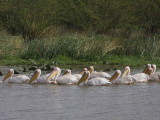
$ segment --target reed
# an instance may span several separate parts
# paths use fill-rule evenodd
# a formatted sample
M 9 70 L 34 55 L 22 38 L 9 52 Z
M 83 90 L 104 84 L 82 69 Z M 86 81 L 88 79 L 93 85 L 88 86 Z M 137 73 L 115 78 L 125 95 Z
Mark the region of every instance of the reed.
M 119 47 L 120 46 L 116 43 L 117 39 L 103 35 L 94 35 L 88 36 L 90 35 L 84 35 L 76 33 L 72 34 L 68 33 L 61 36 L 58 36 L 46 39 L 38 39 L 28 42 L 27 43 L 25 51 L 22 53 L 22 57 L 25 58 L 32 58 L 36 59 L 41 58 L 52 59 L 60 55 L 65 56 L 67 56 L 76 59 L 81 59 L 92 60 L 96 59 L 96 60 L 100 59 L 104 56 L 108 54 L 107 53 Z
M 75 33 L 71 32 L 63 34 L 62 33 L 58 33 L 52 37 L 48 37 L 40 39 L 36 39 L 31 41 L 24 41 L 24 39 L 20 36 L 12 36 L 8 34 L 1 32 L 0 42 L 1 40 L 0 49 L 0 57 L 3 58 L 15 56 L 24 59 L 40 59 L 42 58 L 47 60 L 48 59 L 54 59 L 58 57 L 59 56 L 65 56 L 70 58 L 73 59 L 85 61 L 106 61 L 106 59 L 108 59 L 108 56 L 131 56 L 130 57 L 134 56 L 140 59 L 141 60 L 147 60 L 158 61 L 160 57 L 160 40 L 159 42 L 160 37 L 158 34 L 151 36 L 143 36 L 145 35 L 138 33 L 140 32 L 133 33 L 127 38 L 121 38 L 104 35 L 98 35 L 83 33 Z M 118 59 L 118 57 L 114 58 Z
M 158 35 L 154 35 L 146 36 L 148 35 L 139 36 L 137 35 L 129 37 L 131 38 L 126 39 L 126 38 L 121 41 L 121 44 L 122 48 L 121 48 L 116 52 L 122 55 L 125 55 L 136 56 L 142 59 L 146 59 L 151 60 L 159 59 L 160 55 L 160 35 L 156 34 Z
M 66 64 L 64 63 L 73 64 L 80 64 L 78 63 L 84 64 L 89 62 L 93 64 L 97 63 L 101 64 L 102 63 L 112 65 L 128 65 L 137 66 L 149 63 L 154 63 L 160 65 L 159 59 L 160 55 L 159 41 L 160 37 L 159 35 L 150 36 L 146 37 L 134 37 L 135 35 L 130 36 L 130 39 L 124 38 L 119 38 L 103 35 L 96 35 L 77 33 L 71 33 L 56 35 L 53 37 L 40 39 L 36 39 L 31 41 L 26 42 L 21 36 L 9 36 L 11 35 L 1 33 L 1 37 L 0 38 L 1 42 L 0 47 L 0 54 L 1 58 L 0 60 L 0 64 L 14 65 L 23 64 Z

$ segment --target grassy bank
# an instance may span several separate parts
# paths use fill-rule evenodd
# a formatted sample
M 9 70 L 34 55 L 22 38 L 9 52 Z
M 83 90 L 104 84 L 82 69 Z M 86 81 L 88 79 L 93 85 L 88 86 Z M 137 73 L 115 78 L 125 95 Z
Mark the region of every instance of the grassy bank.
M 0 64 L 5 65 L 14 64 L 12 65 L 23 64 L 94 64 L 121 65 L 129 65 L 136 66 L 143 65 L 147 63 L 154 63 L 159 64 L 160 54 L 160 28 L 159 15 L 160 9 L 159 7 L 160 1 L 132 0 L 91 0 L 67 0 L 62 2 L 61 0 L 39 0 L 35 1 L 31 0 L 25 0 L 21 1 L 17 0 L 9 0 L 5 1 L 0 1 L 0 7 L 0 31 L 6 31 L 4 32 L 0 32 Z
M 72 65 L 70 66 L 78 65 L 87 66 L 92 65 L 96 65 L 113 66 L 126 66 L 128 65 L 133 67 L 144 66 L 144 65 L 149 63 L 156 64 L 158 66 L 160 66 L 160 62 L 157 60 L 146 60 L 140 59 L 136 57 L 130 56 L 111 56 L 109 55 L 104 58 L 107 60 L 97 61 L 88 61 L 78 60 L 70 58 L 64 56 L 60 56 L 54 59 L 24 59 L 16 57 L 11 57 L 0 59 L 0 65 L 3 66 L 5 65 L 10 66 L 24 65 L 22 66 L 30 65 L 37 66 L 50 65 L 59 66 Z
M 159 45 L 159 36 L 146 37 L 132 38 L 132 43 L 130 39 L 126 39 L 108 36 L 106 35 L 97 35 L 85 34 L 71 33 L 63 34 L 58 34 L 53 37 L 42 39 L 36 39 L 29 42 L 25 42 L 23 38 L 20 36 L 12 36 L 5 33 L 6 34 L 1 34 L 1 45 L 0 49 L 1 61 L 5 59 L 12 59 L 16 61 L 19 61 L 14 58 L 20 58 L 18 59 L 22 62 L 19 63 L 23 63 L 23 59 L 27 64 L 27 60 L 30 64 L 33 62 L 29 62 L 29 59 L 32 59 L 36 61 L 43 59 L 40 61 L 48 60 L 46 61 L 54 60 L 52 61 L 57 61 L 60 63 L 67 62 L 65 63 L 70 63 L 70 61 L 81 62 L 107 63 L 112 64 L 124 64 L 126 63 L 132 65 L 136 65 L 140 64 L 136 61 L 153 61 L 157 63 L 159 58 L 159 54 L 160 50 Z M 0 63 L 3 64 L 3 62 Z
M 75 33 L 71 33 L 62 34 L 60 33 L 51 37 L 46 38 L 42 39 L 36 39 L 29 42 L 25 42 L 21 36 L 13 36 L 5 33 L 1 33 L 0 41 L 1 39 L 0 53 L 1 57 L 0 61 L 0 65 L 87 65 L 85 66 L 91 65 L 95 65 L 99 64 L 103 65 L 120 66 L 127 66 L 125 65 L 134 66 L 142 66 L 148 63 L 154 63 L 160 66 L 159 55 L 160 50 L 159 45 L 160 45 L 159 40 L 160 37 L 157 35 L 153 36 L 141 37 L 137 37 L 132 36 L 132 43 L 130 39 L 125 39 L 121 37 L 113 37 L 105 35 L 99 35 L 79 33 Z

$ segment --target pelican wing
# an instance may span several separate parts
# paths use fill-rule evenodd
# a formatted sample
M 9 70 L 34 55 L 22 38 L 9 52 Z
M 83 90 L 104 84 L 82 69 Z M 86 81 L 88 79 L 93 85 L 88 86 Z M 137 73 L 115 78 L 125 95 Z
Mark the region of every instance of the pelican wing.
M 39 83 L 44 84 L 49 82 L 46 80 L 47 78 L 50 74 L 45 74 L 47 75 L 40 76 L 37 80 L 36 79 L 37 83 Z
M 129 84 L 134 82 L 134 80 L 133 76 L 129 75 L 127 75 L 127 76 L 119 78 L 120 79 L 115 80 L 114 84 L 115 83 L 120 84 Z
M 139 73 L 134 75 L 133 74 L 133 78 L 135 82 L 147 82 L 149 78 L 149 76 L 147 74 L 143 73 Z
M 82 74 L 73 74 L 79 81 L 82 76 Z
M 108 82 L 110 81 L 105 78 L 98 77 L 96 78 L 91 79 L 86 83 L 85 84 L 85 85 L 94 86 L 106 85 L 110 85 L 111 83 L 112 82 Z
M 8 83 L 27 83 L 28 80 L 29 82 L 29 77 L 25 75 L 19 75 L 17 76 L 16 76 L 8 80 Z
M 57 78 L 57 83 L 60 84 L 77 84 L 78 83 L 78 79 L 73 75 L 65 75 Z
M 156 73 L 150 76 L 150 80 L 155 81 L 159 81 L 160 79 L 160 72 L 154 72 Z
M 109 79 L 111 77 L 108 73 L 104 72 L 95 72 L 91 73 L 90 79 L 99 77 L 104 78 L 108 78 Z
M 160 79 L 160 75 L 158 74 L 154 74 L 150 76 L 149 81 L 159 81 Z

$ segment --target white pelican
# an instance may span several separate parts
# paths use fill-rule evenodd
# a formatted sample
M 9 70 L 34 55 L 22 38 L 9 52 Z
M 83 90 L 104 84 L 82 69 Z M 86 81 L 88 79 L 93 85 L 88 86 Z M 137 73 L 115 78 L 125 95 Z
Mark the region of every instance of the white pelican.
M 58 73 L 57 71 L 62 71 L 60 69 L 56 67 L 57 68 L 53 68 L 55 69 L 49 74 L 45 74 L 47 75 L 40 76 L 41 74 L 41 70 L 39 69 L 35 70 L 35 72 L 32 76 L 28 83 L 30 84 L 31 83 L 34 81 L 38 82 L 36 83 L 47 84 L 56 84 L 55 78 L 56 80 L 57 76 L 58 78 L 61 72 Z
M 90 73 L 90 78 L 89 79 L 100 77 L 109 79 L 111 77 L 108 73 L 104 72 L 98 72 L 94 71 L 94 67 L 93 66 L 89 66 L 89 69 L 87 70 L 89 70 L 91 74 Z
M 25 75 L 20 75 L 13 77 L 14 73 L 14 69 L 9 69 L 8 73 L 6 74 L 2 81 L 4 83 L 27 83 L 27 82 L 29 79 L 29 77 Z
M 119 78 L 121 74 L 121 71 L 120 70 L 116 70 L 115 74 L 109 79 L 100 77 L 89 79 L 90 75 L 90 72 L 88 71 L 84 72 L 84 73 L 81 79 L 79 80 L 78 85 L 82 83 L 83 81 L 83 85 L 93 86 L 108 85 L 112 84 L 112 80 L 113 81 Z
M 63 85 L 67 85 L 68 84 L 69 85 L 73 84 L 77 84 L 79 80 L 78 81 L 77 77 L 71 74 L 69 75 L 65 75 L 61 76 L 56 79 L 57 83 L 58 84 Z
M 80 79 L 84 73 L 84 72 L 88 70 L 87 68 L 83 68 L 83 70 L 78 74 L 74 74 L 72 75 L 76 76 L 76 77 L 79 81 Z
M 125 70 L 122 76 L 122 77 L 114 81 L 114 83 L 119 84 L 130 84 L 134 82 L 133 78 L 134 77 L 130 75 L 130 68 L 131 67 L 127 66 L 126 65 Z
M 153 64 L 151 66 L 153 70 L 153 73 L 150 77 L 149 81 L 160 81 L 160 72 L 156 72 L 156 66 L 157 65 Z
M 66 75 L 71 74 L 71 70 L 70 69 L 66 69 L 66 70 L 63 75 Z
M 132 75 L 132 76 L 134 80 L 134 82 L 148 82 L 148 79 L 149 81 L 151 74 L 152 76 L 153 70 L 153 69 L 149 67 L 148 70 L 146 69 L 145 73 L 139 73 Z
M 151 69 L 151 64 L 147 64 L 144 70 L 143 69 L 143 73 L 146 73 L 147 72 L 150 67 Z
M 72 74 L 70 69 L 66 69 L 65 73 L 62 75 L 73 75 L 79 80 L 82 76 L 85 71 L 87 71 L 87 68 L 83 68 L 83 70 L 78 74 Z
M 153 70 L 153 74 L 157 73 L 156 72 L 156 66 L 157 65 L 153 64 L 151 66 Z
M 58 84 L 63 85 L 70 84 L 68 85 L 73 84 L 77 84 L 79 80 L 78 81 L 77 77 L 71 74 L 65 74 L 67 75 L 60 76 L 55 77 L 55 82 Z M 58 73 L 60 75 L 61 71 L 61 69 L 57 67 L 56 66 L 55 71 L 57 71 L 57 73 L 53 75 L 48 76 L 47 80 L 50 80 L 51 77 L 49 76 L 53 76 L 52 77 L 57 75 Z

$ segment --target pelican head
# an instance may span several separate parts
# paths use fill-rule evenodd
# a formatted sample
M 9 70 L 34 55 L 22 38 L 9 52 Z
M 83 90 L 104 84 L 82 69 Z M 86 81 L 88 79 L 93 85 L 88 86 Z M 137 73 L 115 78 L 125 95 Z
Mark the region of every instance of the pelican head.
M 83 68 L 83 69 L 80 73 L 81 75 L 85 74 L 83 73 L 88 70 L 87 68 Z
M 94 70 L 94 67 L 93 66 L 89 66 L 88 70 L 89 70 L 91 74 Z
M 40 69 L 36 69 L 34 73 L 28 82 L 30 84 L 31 83 L 40 77 L 41 73 L 41 70 Z
M 71 74 L 71 70 L 70 69 L 66 69 L 66 70 L 63 75 L 66 75 Z
M 7 73 L 2 81 L 2 82 L 10 78 L 14 75 L 14 69 L 9 69 L 8 73 Z
M 147 64 L 144 70 L 143 69 L 143 73 L 146 73 L 147 72 L 150 67 L 151 69 L 151 64 Z
M 153 70 L 153 75 L 155 73 L 156 69 L 156 65 L 154 64 L 151 65 L 151 66 Z
M 151 75 L 153 74 L 153 69 L 151 68 L 150 67 L 146 73 L 146 74 L 150 76 Z
M 112 81 L 118 79 L 121 75 L 121 71 L 120 70 L 116 70 L 114 74 L 110 79 L 109 81 Z
M 122 77 L 126 76 L 130 74 L 130 68 L 131 67 L 127 66 L 126 65 L 125 70 L 122 76 Z
M 78 85 L 83 82 L 84 82 L 84 83 L 88 81 L 86 80 L 88 80 L 90 76 L 90 72 L 89 71 L 85 71 L 78 83 Z
M 47 78 L 46 81 L 50 81 L 53 77 L 55 77 L 55 81 L 57 77 L 60 76 L 61 72 L 61 69 L 57 67 L 56 66 Z

